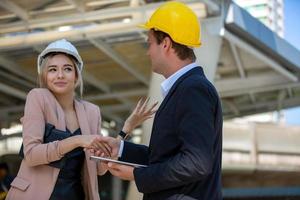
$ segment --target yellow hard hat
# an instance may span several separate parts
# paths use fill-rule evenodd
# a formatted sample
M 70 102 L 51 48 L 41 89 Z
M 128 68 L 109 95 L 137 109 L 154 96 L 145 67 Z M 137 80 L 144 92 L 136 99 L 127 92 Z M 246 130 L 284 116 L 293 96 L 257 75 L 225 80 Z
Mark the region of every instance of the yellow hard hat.
M 152 15 L 148 21 L 144 24 L 139 26 L 146 29 L 155 29 L 167 33 L 172 39 L 174 41 L 180 44 L 192 47 L 198 47 L 201 45 L 200 24 L 196 15 L 189 7 L 184 4 L 180 2 L 171 1 L 164 4 L 157 9 Z

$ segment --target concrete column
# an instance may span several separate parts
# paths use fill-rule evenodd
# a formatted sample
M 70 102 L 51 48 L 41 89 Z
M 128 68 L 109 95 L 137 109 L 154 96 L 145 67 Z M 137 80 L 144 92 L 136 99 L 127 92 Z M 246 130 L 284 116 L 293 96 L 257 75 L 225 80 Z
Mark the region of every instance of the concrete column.
M 251 145 L 252 143 L 251 147 L 250 154 L 251 161 L 255 168 L 257 167 L 259 159 L 258 161 L 258 145 L 257 136 L 256 123 L 252 123 L 250 124 L 251 138 Z
M 213 83 L 214 82 L 215 74 L 217 68 L 217 64 L 218 64 L 221 47 L 222 42 L 222 38 L 219 33 L 220 33 L 221 27 L 223 26 L 223 22 L 221 17 L 215 17 L 217 18 L 207 19 L 202 22 L 202 28 L 201 32 L 202 40 L 202 45 L 194 50 L 195 53 L 197 58 L 196 62 L 202 67 L 203 67 L 205 74 L 209 80 Z
M 149 88 L 148 97 L 152 98 L 150 100 L 151 103 L 158 101 L 159 103 L 160 104 L 156 106 L 158 107 L 162 103 L 163 99 L 162 97 L 160 84 L 166 79 L 161 75 L 154 73 L 152 73 L 152 75 Z M 142 139 L 142 143 L 148 145 L 148 144 L 150 140 L 151 130 L 152 130 L 153 118 L 151 118 L 144 123 L 142 127 L 143 131 Z
M 120 200 L 124 199 L 122 197 L 122 181 L 118 178 L 114 176 L 112 176 L 112 200 Z
M 159 103 L 158 107 L 161 103 L 163 99 L 161 94 L 160 85 L 161 83 L 165 78 L 161 75 L 154 73 L 152 73 L 152 75 L 150 83 L 148 96 L 151 98 L 150 101 L 151 103 L 158 101 Z M 142 138 L 142 144 L 148 145 L 150 140 L 151 133 L 153 121 L 153 118 L 149 119 L 144 123 L 142 127 L 143 131 Z M 134 182 L 131 182 L 128 190 L 127 200 L 138 200 L 142 199 L 142 194 L 138 192 L 138 191 Z

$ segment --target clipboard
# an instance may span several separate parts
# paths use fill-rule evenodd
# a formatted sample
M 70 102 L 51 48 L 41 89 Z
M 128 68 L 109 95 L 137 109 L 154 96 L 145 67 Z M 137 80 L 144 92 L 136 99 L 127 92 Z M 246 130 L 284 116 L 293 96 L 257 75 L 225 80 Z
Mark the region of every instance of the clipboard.
M 90 159 L 93 160 L 100 161 L 111 162 L 115 163 L 129 166 L 138 168 L 143 167 L 147 167 L 147 165 L 144 165 L 133 163 L 121 161 L 108 158 L 95 156 L 90 156 Z

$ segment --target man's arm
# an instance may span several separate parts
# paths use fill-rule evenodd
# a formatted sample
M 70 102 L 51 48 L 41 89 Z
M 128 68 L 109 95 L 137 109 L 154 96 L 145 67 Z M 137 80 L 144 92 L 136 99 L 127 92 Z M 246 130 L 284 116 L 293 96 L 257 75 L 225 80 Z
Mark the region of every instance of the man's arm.
M 214 129 L 214 110 L 217 99 L 212 98 L 206 87 L 202 86 L 199 84 L 194 84 L 188 87 L 183 92 L 178 104 L 177 116 L 179 120 L 178 131 L 182 145 L 178 153 L 165 162 L 161 163 L 153 164 L 146 168 L 134 168 L 134 176 L 138 190 L 144 193 L 151 193 L 176 187 L 204 179 L 211 173 L 213 160 L 214 160 L 213 151 L 215 134 Z
M 124 141 L 124 146 L 123 150 L 122 155 L 119 159 L 119 160 L 129 162 L 146 165 L 148 165 L 149 161 L 148 160 L 149 158 L 148 147 L 144 145 L 135 144 L 133 143 Z

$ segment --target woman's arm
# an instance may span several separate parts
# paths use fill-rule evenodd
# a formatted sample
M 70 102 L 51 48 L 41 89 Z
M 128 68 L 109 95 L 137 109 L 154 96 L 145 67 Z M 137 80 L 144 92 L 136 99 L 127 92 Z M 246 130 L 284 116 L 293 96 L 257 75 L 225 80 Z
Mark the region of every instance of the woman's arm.
M 97 144 L 97 142 L 101 136 L 97 135 L 85 135 L 75 136 L 59 141 L 55 141 L 47 143 L 43 143 L 45 128 L 46 121 L 45 116 L 45 102 L 42 89 L 33 89 L 28 93 L 25 106 L 24 115 L 22 120 L 23 128 L 24 159 L 29 166 L 35 166 L 49 163 L 60 159 L 67 153 L 78 147 L 91 148 L 93 144 Z M 107 149 L 103 148 L 104 152 Z
M 43 91 L 40 89 L 33 89 L 28 93 L 25 106 L 24 112 L 24 116 L 22 120 L 23 128 L 23 134 L 24 154 L 24 158 L 28 165 L 33 166 L 44 164 L 47 164 L 53 161 L 58 160 L 64 155 L 60 151 L 60 146 L 58 141 L 51 142 L 43 145 L 43 140 L 45 128 L 46 119 L 45 118 L 45 104 L 43 96 Z

